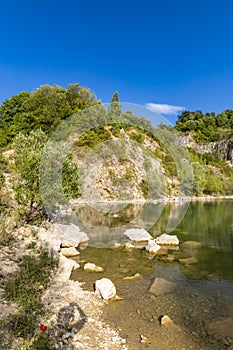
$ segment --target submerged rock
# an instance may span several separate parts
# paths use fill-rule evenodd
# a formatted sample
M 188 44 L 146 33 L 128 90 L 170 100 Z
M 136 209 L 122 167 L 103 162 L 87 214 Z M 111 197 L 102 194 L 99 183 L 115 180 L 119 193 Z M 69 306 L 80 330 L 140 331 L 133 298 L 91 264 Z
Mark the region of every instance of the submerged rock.
M 160 250 L 161 246 L 157 244 L 155 239 L 152 239 L 148 240 L 148 242 L 145 248 L 149 253 L 155 254 Z
M 172 245 L 176 246 L 179 245 L 179 240 L 176 235 L 170 235 L 165 233 L 156 238 L 156 240 L 157 244 L 162 245 L 163 245 L 167 246 Z
M 96 281 L 95 284 L 95 293 L 97 296 L 102 298 L 106 300 L 114 298 L 116 295 L 116 288 L 112 281 L 110 279 L 106 278 L 102 278 L 102 279 Z
M 98 266 L 93 263 L 87 263 L 84 265 L 84 269 L 85 271 L 96 272 L 103 272 L 104 270 L 102 267 Z
M 196 241 L 186 241 L 181 245 L 186 248 L 186 247 L 189 248 L 193 249 L 197 249 L 202 247 L 202 244 L 200 242 Z
M 172 282 L 165 280 L 166 279 L 156 277 L 149 290 L 149 292 L 157 296 L 165 294 L 171 293 L 175 290 L 176 286 L 176 284 Z
M 182 264 L 188 265 L 195 264 L 198 262 L 196 258 L 194 257 L 190 257 L 186 258 L 183 258 L 179 259 L 179 262 Z
M 231 337 L 233 341 L 233 317 L 229 317 L 229 318 L 216 321 L 210 323 L 206 325 L 206 327 L 208 334 L 214 336 L 218 338 L 221 337 L 225 338 L 227 337 Z
M 130 240 L 139 242 L 144 241 L 149 241 L 147 240 L 152 239 L 152 237 L 145 229 L 141 228 L 130 228 L 132 229 L 127 229 L 124 233 Z
M 134 274 L 136 275 L 131 276 L 127 276 L 123 277 L 123 280 L 131 280 L 139 278 L 142 278 L 142 275 L 138 273 Z

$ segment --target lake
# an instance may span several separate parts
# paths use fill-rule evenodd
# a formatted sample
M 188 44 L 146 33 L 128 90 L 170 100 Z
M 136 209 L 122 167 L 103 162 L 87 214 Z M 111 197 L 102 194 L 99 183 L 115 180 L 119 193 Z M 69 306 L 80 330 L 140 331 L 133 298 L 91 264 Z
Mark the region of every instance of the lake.
M 191 202 L 187 210 L 187 203 L 176 203 L 168 205 L 150 203 L 121 205 L 116 214 L 116 208 L 95 208 L 88 206 L 81 206 L 76 209 L 76 222 L 90 235 L 90 243 L 88 247 L 82 250 L 79 259 L 81 268 L 85 262 L 92 262 L 104 268 L 104 272 L 98 273 L 85 272 L 82 268 L 72 274 L 72 278 L 84 282 L 87 289 L 92 290 L 95 280 L 104 277 L 110 278 L 116 286 L 118 295 L 124 300 L 107 302 L 104 311 L 103 317 L 110 326 L 117 329 L 123 337 L 127 339 L 130 349 L 180 349 L 229 349 L 233 341 L 233 201 L 229 200 Z M 139 226 L 146 228 L 155 237 L 167 231 L 171 234 L 176 234 L 180 241 L 179 249 L 171 248 L 161 250 L 158 255 L 149 255 L 141 245 L 130 251 L 125 249 L 124 244 L 127 240 L 123 234 L 126 228 Z M 175 283 L 176 287 L 172 293 L 164 294 L 157 296 L 148 292 L 152 283 L 156 277 Z M 169 327 L 159 325 L 160 316 L 167 314 L 175 324 Z M 137 273 L 141 275 L 137 278 L 125 279 Z M 119 247 L 113 248 L 115 243 L 121 243 Z

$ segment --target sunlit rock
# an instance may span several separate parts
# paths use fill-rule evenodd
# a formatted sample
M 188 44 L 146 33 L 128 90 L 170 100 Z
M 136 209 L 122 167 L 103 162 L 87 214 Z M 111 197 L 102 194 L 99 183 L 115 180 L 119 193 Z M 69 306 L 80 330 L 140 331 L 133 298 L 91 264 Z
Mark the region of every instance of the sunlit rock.
M 157 244 L 162 245 L 168 245 L 166 246 L 172 245 L 176 246 L 179 245 L 179 240 L 176 235 L 170 235 L 165 233 L 156 238 L 156 240 Z
M 85 271 L 96 272 L 103 272 L 104 270 L 102 267 L 98 266 L 93 263 L 87 263 L 84 265 L 84 269 Z
M 130 228 L 132 229 L 127 229 L 124 233 L 130 240 L 139 242 L 144 241 L 149 241 L 147 240 L 152 239 L 152 237 L 145 229 L 141 228 Z
M 61 248 L 61 254 L 66 257 L 74 257 L 80 255 L 80 253 L 73 247 L 69 247 L 71 248 Z
M 102 298 L 106 300 L 114 298 L 116 295 L 116 288 L 112 281 L 110 279 L 106 278 L 102 278 L 102 279 L 96 281 L 95 284 L 95 293 L 97 296 Z
M 159 319 L 160 323 L 162 326 L 173 325 L 173 321 L 171 320 L 169 316 L 165 315 L 163 317 L 162 315 Z
M 157 244 L 155 239 L 151 239 L 149 240 L 148 241 L 148 242 L 145 248 L 149 253 L 154 254 L 155 254 L 160 250 L 161 246 Z

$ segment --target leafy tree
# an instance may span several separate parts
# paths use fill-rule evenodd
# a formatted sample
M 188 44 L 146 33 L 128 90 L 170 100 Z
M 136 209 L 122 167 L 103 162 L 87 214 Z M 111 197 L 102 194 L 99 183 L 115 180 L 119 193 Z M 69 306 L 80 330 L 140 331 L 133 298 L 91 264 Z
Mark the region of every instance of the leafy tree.
M 25 135 L 21 133 L 17 135 L 14 141 L 15 159 L 15 165 L 18 177 L 15 187 L 15 198 L 19 206 L 18 209 L 20 216 L 24 218 L 27 221 L 31 219 L 34 215 L 37 216 L 42 214 L 42 202 L 40 194 L 40 188 L 39 172 L 41 157 L 43 152 L 43 148 L 47 138 L 46 134 L 41 130 L 37 130 L 35 131 L 31 131 L 29 135 Z
M 118 117 L 120 116 L 122 111 L 121 106 L 119 102 L 119 96 L 118 92 L 115 92 L 113 95 L 113 96 L 110 102 L 109 110 L 110 114 L 114 117 Z M 114 122 L 114 119 L 113 120 Z

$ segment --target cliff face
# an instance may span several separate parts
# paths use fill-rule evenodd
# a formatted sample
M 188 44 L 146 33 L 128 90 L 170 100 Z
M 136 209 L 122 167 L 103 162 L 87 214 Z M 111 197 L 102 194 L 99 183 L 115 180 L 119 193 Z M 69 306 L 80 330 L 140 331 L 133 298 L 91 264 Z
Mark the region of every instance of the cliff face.
M 192 135 L 186 135 L 188 136 L 184 136 L 180 137 L 179 143 L 182 147 L 183 146 L 190 148 L 193 148 L 196 152 L 200 154 L 209 153 L 214 153 L 217 157 L 218 159 L 223 160 L 229 161 L 232 166 L 233 166 L 233 141 L 230 139 L 224 139 L 219 141 L 206 143 L 198 143 L 193 139 Z

